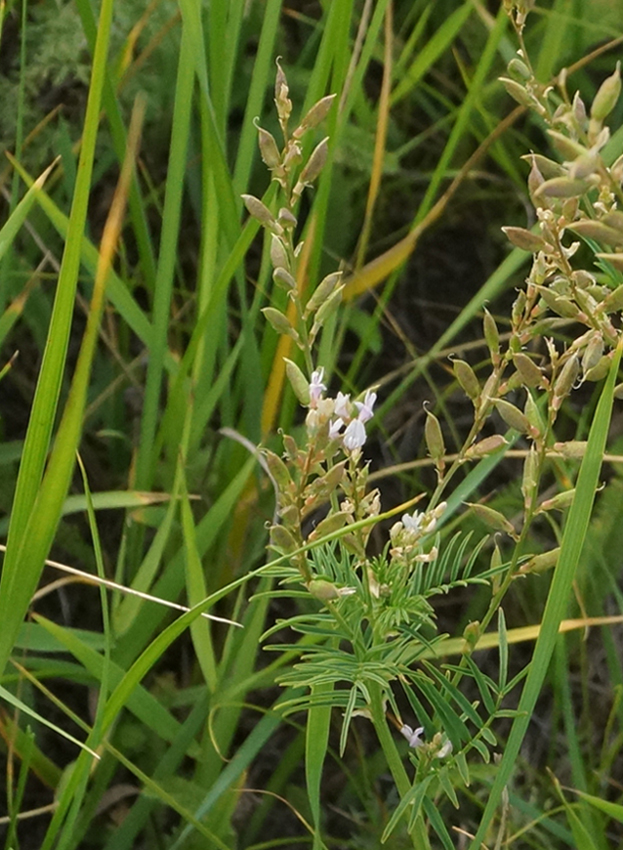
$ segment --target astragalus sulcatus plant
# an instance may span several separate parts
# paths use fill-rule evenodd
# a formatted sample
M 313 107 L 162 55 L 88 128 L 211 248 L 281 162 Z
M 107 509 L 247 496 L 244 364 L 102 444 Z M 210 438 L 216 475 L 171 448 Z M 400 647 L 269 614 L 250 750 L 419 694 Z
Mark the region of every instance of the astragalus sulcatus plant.
M 343 753 L 353 716 L 369 718 L 398 791 L 398 801 L 386 823 L 384 841 L 404 822 L 414 847 L 455 846 L 446 801 L 459 809 L 461 792 L 471 784 L 474 763 L 490 762 L 498 741 L 494 725 L 500 717 L 513 718 L 512 732 L 473 846 L 478 848 L 494 815 L 535 703 L 560 621 L 594 497 L 620 354 L 620 311 L 623 306 L 622 158 L 610 165 L 603 154 L 610 135 L 604 122 L 620 94 L 619 67 L 602 85 L 589 109 L 578 95 L 569 98 L 564 71 L 554 86 L 537 83 L 523 45 L 503 81 L 510 93 L 540 116 L 562 161 L 530 153 L 529 192 L 537 214 L 535 228 L 505 227 L 510 242 L 534 255 L 531 270 L 512 307 L 508 332 L 501 336 L 492 315 L 484 310 L 484 336 L 489 354 L 489 370 L 480 376 L 465 360 L 453 359 L 453 375 L 473 406 L 473 422 L 459 452 L 448 457 L 441 421 L 427 409 L 424 440 L 437 474 L 437 487 L 384 514 L 380 490 L 370 487 L 364 447 L 377 396 L 374 387 L 359 396 L 331 388 L 331 377 L 316 359 L 317 342 L 327 320 L 339 309 L 343 290 L 340 271 L 327 275 L 310 295 L 302 288 L 299 199 L 320 174 L 330 147 L 324 138 L 305 161 L 302 141 L 318 127 L 334 106 L 332 96 L 321 99 L 291 132 L 292 105 L 285 74 L 279 66 L 275 97 L 283 143 L 259 128 L 260 150 L 280 193 L 276 213 L 254 196 L 243 196 L 248 210 L 266 229 L 275 284 L 287 292 L 289 308 L 265 307 L 264 314 L 277 333 L 288 336 L 300 353 L 285 364 L 290 384 L 306 414 L 296 435 L 282 434 L 283 452 L 261 450 L 278 499 L 269 545 L 277 557 L 265 570 L 280 582 L 274 595 L 303 600 L 302 611 L 276 623 L 264 636 L 288 629 L 303 636 L 296 642 L 268 648 L 293 651 L 299 660 L 281 680 L 295 690 L 283 711 L 307 710 L 306 772 L 316 847 L 322 847 L 320 789 L 332 707 L 342 713 L 340 748 Z M 438 527 L 450 518 L 452 489 L 459 470 L 504 454 L 513 443 L 522 452 L 522 516 L 510 519 L 489 505 L 473 502 L 466 508 L 496 534 L 488 568 L 482 567 L 482 551 L 491 541 L 460 532 L 442 537 Z M 503 599 L 516 578 L 556 567 L 542 629 L 517 712 L 504 701 L 526 673 L 509 678 Z M 473 583 L 490 588 L 489 604 L 464 633 L 459 664 L 438 664 L 445 642 L 436 627 L 435 598 Z M 558 441 L 556 429 L 562 405 L 576 387 L 608 377 L 588 441 Z M 496 618 L 499 661 L 497 680 L 483 673 L 472 656 L 481 636 Z M 547 551 L 535 545 L 532 525 L 545 513 L 562 541 Z M 576 486 L 544 493 L 543 476 L 569 481 L 580 459 L 585 458 Z M 374 526 L 396 514 L 383 547 L 373 552 L 369 539 Z M 508 4 L 520 40 L 527 10 Z M 594 253 L 595 265 L 575 264 L 581 241 Z M 572 522 L 563 528 L 552 512 L 571 506 Z M 491 433 L 501 422 L 503 433 Z

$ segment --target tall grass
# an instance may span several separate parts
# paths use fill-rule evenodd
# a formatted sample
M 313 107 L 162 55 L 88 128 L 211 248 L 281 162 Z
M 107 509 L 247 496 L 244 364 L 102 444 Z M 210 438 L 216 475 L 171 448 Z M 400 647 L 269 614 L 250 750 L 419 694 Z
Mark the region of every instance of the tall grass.
M 380 847 L 516 846 L 615 847 L 621 818 L 620 767 L 623 675 L 616 641 L 621 604 L 616 560 L 620 443 L 616 417 L 607 442 L 619 354 L 604 384 L 562 408 L 563 439 L 589 440 L 567 522 L 539 526 L 534 547 L 562 546 L 555 573 L 513 584 L 496 630 L 482 634 L 465 711 L 497 675 L 518 686 L 505 697 L 504 709 L 520 711 L 496 728 L 501 759 L 471 765 L 473 784 L 465 788 L 460 766 L 450 769 L 432 806 L 429 785 L 415 783 L 406 744 L 385 721 L 381 689 L 371 694 L 374 722 L 332 709 L 327 684 L 314 682 L 310 711 L 290 712 L 309 699 L 293 664 L 320 636 L 281 633 L 282 653 L 265 653 L 259 639 L 281 618 L 308 615 L 315 604 L 303 588 L 276 585 L 285 559 L 266 557 L 267 530 L 275 512 L 275 491 L 254 446 L 281 452 L 279 430 L 302 437 L 301 415 L 283 363 L 297 351 L 264 320 L 262 307 L 287 310 L 288 298 L 273 282 L 270 252 L 240 196 L 250 192 L 275 206 L 257 145 L 257 122 L 277 134 L 272 98 L 277 55 L 287 73 L 297 118 L 328 92 L 338 95 L 323 127 L 305 137 L 304 156 L 327 134 L 328 160 L 301 213 L 299 287 L 305 298 L 328 271 L 344 266 L 344 305 L 325 325 L 317 356 L 337 388 L 356 393 L 374 384 L 380 396 L 368 448 L 387 511 L 436 485 L 425 443 L 424 398 L 443 420 L 449 465 L 463 440 L 466 411 L 447 354 L 461 354 L 481 373 L 489 357 L 481 329 L 485 305 L 507 331 L 509 295 L 527 273 L 527 253 L 507 247 L 500 225 L 532 226 L 521 154 L 546 147 L 540 123 L 510 100 L 497 80 L 517 49 L 506 13 L 474 0 L 323 2 L 311 7 L 245 0 L 60 4 L 85 50 L 66 68 L 55 65 L 55 3 L 5 3 L 0 10 L 14 137 L 4 123 L 3 224 L 0 235 L 3 433 L 0 454 L 6 545 L 0 582 L 0 724 L 7 805 L 0 821 L 5 848 Z M 623 17 L 608 4 L 551 0 L 534 10 L 524 36 L 541 82 L 573 65 L 572 85 L 590 101 L 620 51 Z M 482 529 L 462 504 L 481 501 L 511 517 L 523 509 L 518 470 L 526 446 L 514 435 L 513 445 L 458 473 L 439 532 L 442 548 L 458 530 Z M 437 607 L 440 631 L 449 634 L 419 660 L 458 666 L 469 621 L 484 618 L 488 601 L 476 585 Z M 621 103 L 611 117 L 610 164 L 622 153 Z M 562 460 L 552 474 L 562 489 L 570 487 L 578 466 Z M 476 572 L 488 569 L 493 540 L 475 560 Z M 466 227 L 471 252 L 466 265 L 459 240 Z M 83 572 L 63 574 L 56 561 Z M 54 106 L 37 97 L 43 85 Z

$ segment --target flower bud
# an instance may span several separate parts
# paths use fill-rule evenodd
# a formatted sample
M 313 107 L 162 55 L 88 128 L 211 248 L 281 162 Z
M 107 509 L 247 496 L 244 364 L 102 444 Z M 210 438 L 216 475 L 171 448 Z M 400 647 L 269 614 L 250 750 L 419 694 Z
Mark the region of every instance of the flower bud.
M 534 107 L 536 103 L 535 99 L 529 94 L 525 87 L 515 80 L 507 77 L 498 77 L 499 81 L 503 84 L 507 92 L 516 102 L 525 107 Z
M 316 146 L 307 163 L 302 170 L 296 185 L 293 191 L 293 196 L 300 196 L 304 188 L 312 184 L 319 175 L 326 162 L 328 154 L 328 136 Z
M 495 320 L 489 311 L 485 307 L 483 322 L 483 327 L 484 337 L 490 352 L 493 364 L 497 365 L 496 361 L 499 361 L 500 340 L 499 333 Z
M 529 451 L 524 462 L 521 489 L 522 494 L 524 498 L 524 509 L 528 511 L 536 496 L 539 476 L 539 458 L 536 450 L 533 445 Z

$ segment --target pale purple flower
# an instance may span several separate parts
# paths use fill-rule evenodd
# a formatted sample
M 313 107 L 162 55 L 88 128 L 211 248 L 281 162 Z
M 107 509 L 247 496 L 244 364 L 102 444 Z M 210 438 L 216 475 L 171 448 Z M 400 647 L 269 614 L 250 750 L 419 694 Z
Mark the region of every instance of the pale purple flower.
M 367 391 L 363 402 L 354 402 L 359 411 L 358 418 L 360 422 L 364 423 L 370 420 L 373 415 L 373 408 L 377 398 L 377 394 L 371 391 Z
M 313 371 L 310 384 L 309 385 L 310 403 L 313 407 L 326 389 L 326 385 L 322 382 L 324 374 L 324 368 L 321 367 L 319 370 Z
M 329 439 L 334 439 L 339 438 L 340 432 L 344 425 L 344 422 L 342 418 L 338 418 L 330 423 L 329 432 Z
M 413 515 L 405 514 L 402 517 L 402 521 L 404 528 L 415 533 L 419 533 L 422 527 L 422 523 L 424 516 L 423 512 L 414 511 Z
M 348 425 L 344 434 L 343 440 L 343 444 L 346 449 L 350 451 L 360 448 L 366 443 L 366 433 L 364 424 L 358 419 L 353 419 Z
M 410 748 L 417 748 L 423 745 L 422 737 L 424 733 L 424 727 L 419 727 L 414 730 L 406 724 L 401 727 L 401 733 L 407 740 Z
M 335 414 L 343 419 L 350 419 L 350 395 L 338 391 L 334 409 Z

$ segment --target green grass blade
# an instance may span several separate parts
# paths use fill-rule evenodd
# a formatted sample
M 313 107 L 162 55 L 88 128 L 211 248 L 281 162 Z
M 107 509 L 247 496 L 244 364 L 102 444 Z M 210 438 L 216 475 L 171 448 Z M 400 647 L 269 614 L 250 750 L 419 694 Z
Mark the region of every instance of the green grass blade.
M 551 584 L 540 630 L 530 667 L 518 706 L 519 715 L 514 721 L 498 771 L 487 802 L 479 828 L 470 846 L 472 850 L 479 848 L 499 804 L 503 791 L 511 776 L 553 653 L 560 623 L 564 616 L 568 602 L 576 567 L 580 558 L 595 498 L 610 421 L 613 402 L 613 393 L 621 356 L 620 344 L 612 362 L 609 375 L 601 394 L 589 436 L 587 450 L 580 469 L 576 486 L 576 494 L 565 527 L 560 556 Z

